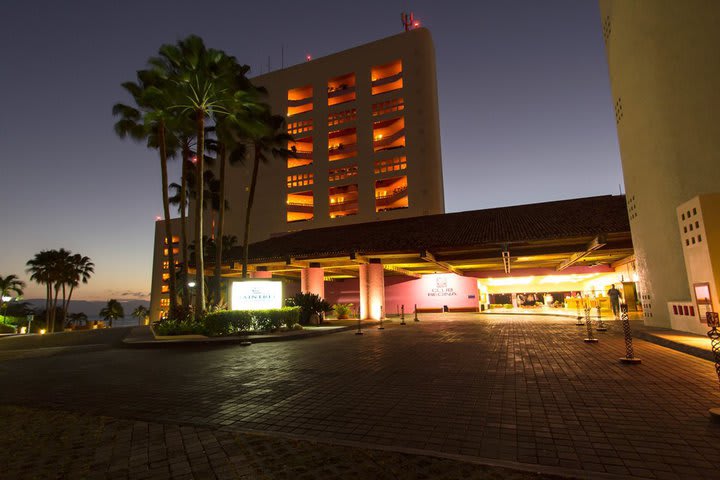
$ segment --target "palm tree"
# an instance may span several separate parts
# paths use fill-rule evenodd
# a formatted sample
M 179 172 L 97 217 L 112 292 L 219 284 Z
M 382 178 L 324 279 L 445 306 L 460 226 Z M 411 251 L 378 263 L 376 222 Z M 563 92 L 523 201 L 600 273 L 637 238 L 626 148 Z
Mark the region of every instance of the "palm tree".
M 285 117 L 277 115 L 271 115 L 268 110 L 265 119 L 265 124 L 266 128 L 263 133 L 252 138 L 253 156 L 253 168 L 246 210 L 245 227 L 243 243 L 243 255 L 242 278 L 247 278 L 247 270 L 249 251 L 249 236 L 251 212 L 253 204 L 259 167 L 261 163 L 266 163 L 275 158 L 285 159 L 294 154 L 287 147 L 287 143 L 294 138 L 286 132 L 285 123 Z
M 37 254 L 25 264 L 27 267 L 26 272 L 31 274 L 30 279 L 42 285 L 46 285 L 46 309 L 47 329 L 50 334 L 54 331 L 56 316 L 57 299 L 67 277 L 67 263 L 72 253 L 62 248 L 58 250 L 44 250 Z
M 122 305 L 118 301 L 114 299 L 110 299 L 107 303 L 107 305 L 100 310 L 99 314 L 105 321 L 109 321 L 111 328 L 114 321 L 120 318 L 124 318 L 124 311 Z
M 144 305 L 140 305 L 135 308 L 131 314 L 131 316 L 137 319 L 139 325 L 145 325 L 150 313 L 148 309 Z
M 63 294 L 62 312 L 63 318 L 63 326 L 67 318 L 67 313 L 68 309 L 74 289 L 81 283 L 86 285 L 94 272 L 94 264 L 89 257 L 76 254 L 70 257 L 65 269 L 63 290 L 67 284 L 70 288 L 66 299 Z
M 80 312 L 78 313 L 72 313 L 67 316 L 69 320 L 68 324 L 71 323 L 75 325 L 80 325 L 78 324 L 86 323 L 88 319 L 88 317 L 84 312 Z
M 205 120 L 218 112 L 225 112 L 227 99 L 232 97 L 230 78 L 236 71 L 237 60 L 221 51 L 207 48 L 200 37 L 192 35 L 174 45 L 162 45 L 159 51 L 159 56 L 150 60 L 150 64 L 162 75 L 174 83 L 176 97 L 179 101 L 177 107 L 190 114 L 196 123 L 196 167 L 198 172 L 204 172 L 205 130 Z M 202 174 L 197 175 L 195 214 L 195 241 L 198 246 L 195 259 L 196 277 L 196 284 L 204 285 L 204 260 L 202 256 L 203 220 L 203 195 Z M 195 310 L 197 315 L 202 315 L 205 310 L 205 295 L 203 289 L 198 289 Z
M 137 82 L 126 82 L 121 85 L 132 97 L 137 107 L 134 107 L 119 103 L 113 106 L 113 115 L 121 118 L 115 125 L 115 132 L 122 138 L 129 137 L 137 141 L 145 141 L 148 147 L 157 149 L 160 156 L 164 220 L 165 220 L 165 235 L 168 254 L 170 312 L 176 311 L 177 293 L 175 277 L 175 265 L 169 209 L 167 159 L 175 154 L 177 139 L 170 132 L 168 125 L 178 124 L 178 117 L 172 109 L 174 102 L 171 85 L 165 78 L 153 70 L 137 71 Z
M 23 295 L 23 290 L 26 286 L 24 282 L 20 280 L 16 275 L 12 274 L 4 277 L 0 274 L 0 307 L 4 307 L 3 314 L 5 317 L 7 308 L 4 298 L 11 297 L 11 293 L 14 292 L 16 297 L 19 297 Z

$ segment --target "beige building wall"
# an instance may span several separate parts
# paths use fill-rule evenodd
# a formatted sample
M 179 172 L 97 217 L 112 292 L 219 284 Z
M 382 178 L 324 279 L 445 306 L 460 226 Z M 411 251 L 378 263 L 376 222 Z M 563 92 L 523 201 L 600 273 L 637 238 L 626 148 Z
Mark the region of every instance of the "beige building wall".
M 676 234 L 676 207 L 696 195 L 715 191 L 720 181 L 719 155 L 720 149 L 720 124 L 717 120 L 720 109 L 720 64 L 717 53 L 720 42 L 720 2 L 712 0 L 600 0 L 601 20 L 606 47 L 633 241 L 639 277 L 639 290 L 647 324 L 671 327 L 667 308 L 668 302 L 690 300 L 690 294 L 680 240 Z
M 289 168 L 288 163 L 280 159 L 261 167 L 251 221 L 250 241 L 256 241 L 292 231 L 354 223 L 444 213 L 444 200 L 434 47 L 429 30 L 420 28 L 254 78 L 253 83 L 267 88 L 273 113 L 286 115 L 312 106 L 310 110 L 287 116 L 290 133 L 295 136 L 297 150 L 304 152 L 312 148 L 312 164 Z M 231 209 L 226 217 L 226 232 L 242 238 L 250 165 L 228 169 L 228 199 Z M 312 215 L 312 220 L 288 221 L 288 209 L 295 215 Z M 305 202 L 312 196 L 312 207 L 293 204 Z M 343 216 L 355 207 L 356 213 Z M 304 100 L 312 89 L 309 102 Z M 306 162 L 307 155 L 298 159 Z M 301 141 L 311 137 L 311 142 Z
M 671 306 L 669 311 L 674 329 L 688 331 L 700 334 L 706 334 L 708 330 L 705 314 L 707 310 L 720 311 L 720 300 L 718 288 L 720 284 L 720 193 L 697 196 L 679 206 L 676 213 L 680 240 L 684 256 L 684 260 L 688 274 L 688 286 L 690 290 L 694 315 L 675 315 Z M 708 297 L 712 304 L 703 305 Z M 709 297 L 703 294 L 708 291 Z

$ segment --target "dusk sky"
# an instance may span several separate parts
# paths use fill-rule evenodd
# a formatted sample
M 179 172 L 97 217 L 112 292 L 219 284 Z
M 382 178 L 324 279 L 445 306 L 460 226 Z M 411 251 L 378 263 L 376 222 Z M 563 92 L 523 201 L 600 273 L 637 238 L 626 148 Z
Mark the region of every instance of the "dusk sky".
M 0 118 L 0 275 L 16 274 L 26 281 L 25 262 L 42 249 L 65 248 L 93 258 L 97 275 L 77 292 L 75 298 L 93 300 L 149 298 L 154 221 L 162 212 L 158 155 L 139 144 L 118 139 L 113 130 L 112 104 L 128 100 L 119 84 L 132 79 L 162 43 L 172 43 L 192 33 L 202 36 L 208 46 L 226 51 L 251 67 L 253 75 L 267 72 L 268 56 L 273 70 L 279 68 L 282 44 L 286 66 L 304 61 L 306 53 L 316 58 L 401 32 L 400 11 L 412 11 L 433 36 L 436 52 L 446 210 L 451 212 L 586 196 L 618 193 L 622 177 L 597 0 L 479 0 L 474 2 L 367 0 L 360 2 L 269 2 L 164 0 L 142 1 L 65 1 L 2 0 L 0 96 L 4 110 Z M 26 298 L 44 297 L 44 289 L 28 282 Z

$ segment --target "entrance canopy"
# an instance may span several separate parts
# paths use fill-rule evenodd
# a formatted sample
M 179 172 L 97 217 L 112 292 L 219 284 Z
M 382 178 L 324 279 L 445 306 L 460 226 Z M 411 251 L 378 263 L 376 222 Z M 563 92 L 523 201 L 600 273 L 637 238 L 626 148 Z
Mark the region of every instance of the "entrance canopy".
M 613 272 L 614 265 L 633 255 L 628 215 L 624 196 L 600 196 L 489 209 L 373 222 L 299 231 L 261 241 L 250 246 L 249 272 L 268 271 L 274 276 L 300 278 L 303 268 L 322 267 L 326 280 L 358 278 L 360 264 L 381 263 L 386 276 L 420 277 L 427 274 L 446 273 L 483 278 Z M 242 247 L 230 251 L 230 263 L 223 268 L 223 277 L 239 276 L 241 271 Z

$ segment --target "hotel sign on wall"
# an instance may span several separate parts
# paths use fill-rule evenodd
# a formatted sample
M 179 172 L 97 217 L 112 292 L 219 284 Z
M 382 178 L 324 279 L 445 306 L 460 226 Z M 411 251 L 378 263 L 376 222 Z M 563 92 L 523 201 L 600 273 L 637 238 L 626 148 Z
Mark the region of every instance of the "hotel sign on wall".
M 448 280 L 447 276 L 436 276 L 434 284 L 427 292 L 427 296 L 432 297 L 444 297 L 457 296 L 457 293 L 454 288 L 448 286 Z
M 262 281 L 255 280 L 253 281 L 237 281 L 232 283 L 231 288 L 231 301 L 230 308 L 233 310 L 257 310 L 281 308 L 283 303 L 282 290 L 282 282 L 266 280 Z

